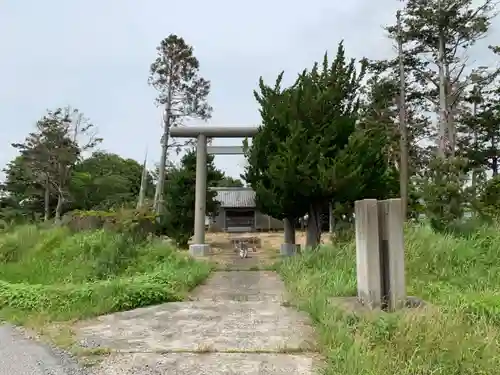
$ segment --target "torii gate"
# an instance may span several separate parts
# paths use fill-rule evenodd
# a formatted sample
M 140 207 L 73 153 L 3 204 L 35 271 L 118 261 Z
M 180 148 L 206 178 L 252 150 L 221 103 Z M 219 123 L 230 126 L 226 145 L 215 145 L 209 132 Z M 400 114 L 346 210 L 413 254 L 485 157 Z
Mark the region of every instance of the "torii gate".
M 170 130 L 170 136 L 174 138 L 197 138 L 196 153 L 196 176 L 195 199 L 194 241 L 190 248 L 191 255 L 198 256 L 208 255 L 211 247 L 205 243 L 206 192 L 207 190 L 207 154 L 230 155 L 234 155 L 243 154 L 243 146 L 207 146 L 207 138 L 247 138 L 252 137 L 257 134 L 258 127 L 243 127 L 184 126 L 186 127 L 175 127 Z

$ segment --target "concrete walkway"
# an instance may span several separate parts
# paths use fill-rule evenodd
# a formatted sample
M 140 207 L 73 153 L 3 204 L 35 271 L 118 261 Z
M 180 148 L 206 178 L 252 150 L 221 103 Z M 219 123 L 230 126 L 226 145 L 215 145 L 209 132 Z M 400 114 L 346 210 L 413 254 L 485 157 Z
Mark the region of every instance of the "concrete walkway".
M 93 371 L 98 375 L 153 374 L 178 374 L 191 375 L 225 374 L 268 375 L 286 374 L 306 375 L 315 373 L 318 362 L 314 349 L 314 335 L 306 316 L 286 306 L 284 285 L 275 273 L 266 271 L 220 271 L 214 273 L 208 281 L 194 291 L 190 301 L 166 304 L 103 316 L 93 320 L 79 323 L 76 329 L 81 345 L 88 348 L 103 348 L 112 351 Z M 245 261 L 235 257 L 235 262 L 241 267 Z M 256 259 L 248 259 L 248 264 L 253 264 Z

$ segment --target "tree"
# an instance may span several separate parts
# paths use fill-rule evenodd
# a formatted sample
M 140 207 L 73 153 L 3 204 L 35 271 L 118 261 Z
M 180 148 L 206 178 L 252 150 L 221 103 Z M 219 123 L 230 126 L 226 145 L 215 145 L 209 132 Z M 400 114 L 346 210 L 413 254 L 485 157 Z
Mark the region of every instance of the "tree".
M 7 222 L 21 220 L 32 220 L 43 214 L 43 187 L 35 182 L 32 175 L 31 170 L 27 168 L 22 156 L 18 156 L 9 163 L 4 170 L 6 177 L 4 183 L 0 184 L 0 220 Z
M 399 67 L 399 78 L 400 88 L 398 105 L 399 109 L 400 149 L 400 193 L 402 201 L 403 211 L 403 218 L 406 220 L 407 216 L 409 193 L 409 169 L 408 132 L 406 121 L 406 82 L 404 62 L 404 54 L 402 33 L 401 26 L 401 15 L 398 10 L 397 15 L 398 63 Z
M 425 204 L 425 212 L 433 229 L 437 231 L 444 231 L 464 217 L 464 209 L 469 200 L 466 190 L 466 174 L 464 173 L 465 165 L 464 159 L 459 157 L 448 158 L 434 157 L 431 161 L 422 183 L 423 197 Z
M 401 30 L 396 26 L 387 27 L 391 38 L 397 39 L 399 35 L 406 46 L 405 53 L 405 63 L 410 69 L 412 75 L 421 86 L 421 93 L 439 111 L 437 152 L 441 157 L 454 155 L 457 147 L 456 119 L 465 92 L 480 74 L 483 80 L 498 74 L 498 70 L 489 71 L 483 67 L 477 67 L 469 74 L 467 51 L 480 39 L 486 35 L 494 15 L 493 10 L 494 0 L 485 0 L 479 6 L 474 6 L 472 0 L 408 0 L 402 13 L 401 22 Z
M 75 166 L 70 188 L 72 203 L 72 208 L 85 210 L 96 209 L 107 209 L 123 205 L 131 205 L 135 203 L 139 194 L 141 182 L 142 170 L 142 166 L 135 160 L 122 158 L 120 155 L 99 151 L 93 153 L 90 157 L 81 161 Z M 152 196 L 154 189 L 153 181 L 149 172 L 146 176 L 146 196 Z
M 238 178 L 234 178 L 230 176 L 223 176 L 221 180 L 217 181 L 217 187 L 243 187 L 243 182 Z
M 143 163 L 142 167 L 141 180 L 139 194 L 136 207 L 138 210 L 142 208 L 144 206 L 147 193 L 148 177 L 151 177 L 147 169 L 147 152 L 146 154 Z
M 210 82 L 199 76 L 199 62 L 193 53 L 193 48 L 187 44 L 183 38 L 172 34 L 162 40 L 157 49 L 157 57 L 150 67 L 149 84 L 158 91 L 157 104 L 165 107 L 164 115 L 163 134 L 161 142 L 162 152 L 160 161 L 159 176 L 154 199 L 155 212 L 160 213 L 163 209 L 163 197 L 170 128 L 181 124 L 185 118 L 199 118 L 207 121 L 211 116 L 212 108 L 207 104 L 207 99 L 210 89 Z
M 13 144 L 20 152 L 26 168 L 30 169 L 32 177 L 36 183 L 44 186 L 44 219 L 48 220 L 50 213 L 50 201 L 51 191 L 55 192 L 57 199 L 57 204 L 55 210 L 56 221 L 60 219 L 65 201 L 68 195 L 68 187 L 70 180 L 72 168 L 79 159 L 82 153 L 91 149 L 102 140 L 93 134 L 94 126 L 78 110 L 67 107 L 63 109 L 59 108 L 54 111 L 50 111 L 37 122 L 35 131 L 27 136 L 24 143 Z
M 194 233 L 195 190 L 196 182 L 196 150 L 191 149 L 182 158 L 179 166 L 172 166 L 168 169 L 167 178 L 167 185 L 165 186 L 166 208 L 165 212 L 162 216 L 161 221 L 167 236 L 175 240 L 179 247 L 187 247 L 189 240 Z M 223 173 L 215 168 L 213 155 L 208 155 L 207 164 L 207 186 L 215 186 L 223 177 Z M 207 189 L 206 198 L 206 215 L 215 215 L 218 209 L 218 203 L 215 199 L 216 195 L 215 191 Z
M 296 163 L 295 158 L 300 158 L 301 154 L 296 154 L 287 159 L 280 157 L 285 151 L 287 139 L 290 135 L 290 124 L 285 120 L 292 98 L 292 88 L 281 89 L 283 74 L 281 72 L 276 81 L 274 87 L 267 86 L 261 77 L 259 81 L 260 92 L 254 91 L 254 96 L 260 106 L 260 113 L 263 125 L 259 129 L 258 133 L 253 137 L 251 148 L 246 140 L 244 146 L 247 163 L 243 177 L 256 193 L 256 206 L 260 211 L 285 222 L 285 234 L 284 243 L 295 244 L 295 228 L 293 223 L 307 212 L 308 206 L 307 201 L 302 200 L 299 192 L 291 188 L 300 182 L 293 173 L 286 173 L 287 170 L 292 170 L 288 164 Z M 284 118 L 277 116 L 284 114 Z
M 19 155 L 7 164 L 6 168 L 4 168 L 5 177 L 5 181 L 2 187 L 2 191 L 9 195 L 10 201 L 14 201 L 18 205 L 25 205 L 29 204 L 31 210 L 40 214 L 43 215 L 44 201 L 44 185 L 39 182 L 35 177 L 33 171 L 29 166 L 28 161 L 24 155 Z
M 247 180 L 257 192 L 257 199 L 277 202 L 270 207 L 264 207 L 267 213 L 276 216 L 271 210 L 297 209 L 289 213 L 294 215 L 305 209 L 309 216 L 307 230 L 307 247 L 315 248 L 319 243 L 321 234 L 321 211 L 331 202 L 350 203 L 366 194 L 372 197 L 380 192 L 379 180 L 384 180 L 388 170 L 387 158 L 382 149 L 387 138 L 381 132 L 359 123 L 361 111 L 361 83 L 364 77 L 366 62 L 362 62 L 358 73 L 354 59 L 346 60 L 343 44 L 340 43 L 334 60 L 330 63 L 326 54 L 321 65 L 316 63 L 311 70 L 302 72 L 294 84 L 286 89 L 281 89 L 281 74 L 273 87 L 265 86 L 261 80 L 260 93 L 256 93 L 262 118 L 262 125 L 247 152 Z
M 474 86 L 466 99 L 472 108 L 468 108 L 463 111 L 460 118 L 461 144 L 462 154 L 469 160 L 469 167 L 473 172 L 473 181 L 475 174 L 481 170 L 489 170 L 493 177 L 498 176 L 500 164 L 500 82 L 492 82 L 492 84 L 483 84 Z

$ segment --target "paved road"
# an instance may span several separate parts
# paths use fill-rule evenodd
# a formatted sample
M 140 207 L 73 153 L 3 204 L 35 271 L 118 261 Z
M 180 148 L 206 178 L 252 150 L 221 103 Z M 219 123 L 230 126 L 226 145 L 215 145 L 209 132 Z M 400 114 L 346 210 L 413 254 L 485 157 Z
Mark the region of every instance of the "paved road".
M 83 370 L 78 368 L 76 364 L 69 356 L 64 353 L 56 351 L 46 346 L 31 340 L 11 326 L 7 325 L 0 325 L 0 375 L 88 375 Z

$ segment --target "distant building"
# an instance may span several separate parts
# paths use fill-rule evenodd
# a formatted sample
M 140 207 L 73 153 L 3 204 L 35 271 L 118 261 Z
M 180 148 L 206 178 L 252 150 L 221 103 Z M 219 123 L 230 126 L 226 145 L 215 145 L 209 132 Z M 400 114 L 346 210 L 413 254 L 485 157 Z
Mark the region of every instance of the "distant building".
M 217 192 L 216 200 L 220 203 L 219 211 L 214 218 L 207 218 L 207 223 L 211 229 L 215 231 L 240 232 L 267 231 L 278 230 L 283 230 L 283 223 L 282 221 L 261 213 L 256 209 L 255 198 L 255 193 L 251 188 L 239 187 L 214 187 L 209 189 Z

